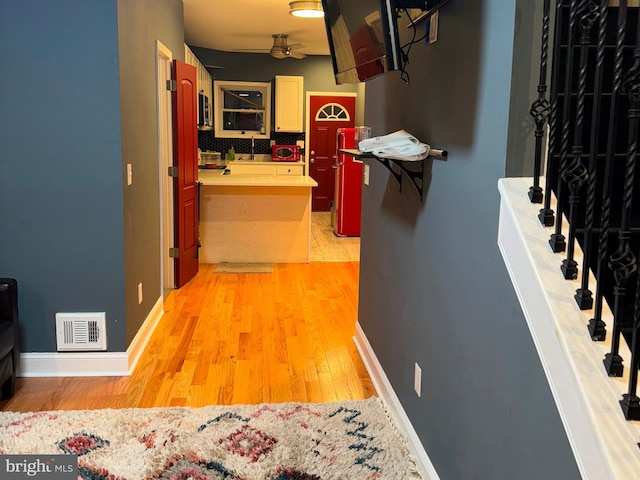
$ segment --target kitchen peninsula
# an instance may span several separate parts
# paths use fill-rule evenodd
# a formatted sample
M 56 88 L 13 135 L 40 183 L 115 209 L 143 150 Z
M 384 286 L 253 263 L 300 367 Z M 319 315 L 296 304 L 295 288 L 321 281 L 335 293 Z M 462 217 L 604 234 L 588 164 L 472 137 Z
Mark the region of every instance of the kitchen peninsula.
M 199 170 L 200 192 L 200 234 L 201 248 L 199 253 L 200 263 L 240 262 L 257 263 L 308 263 L 310 259 L 311 191 L 318 183 L 310 177 L 303 175 L 284 175 L 233 173 L 224 175 L 222 170 Z

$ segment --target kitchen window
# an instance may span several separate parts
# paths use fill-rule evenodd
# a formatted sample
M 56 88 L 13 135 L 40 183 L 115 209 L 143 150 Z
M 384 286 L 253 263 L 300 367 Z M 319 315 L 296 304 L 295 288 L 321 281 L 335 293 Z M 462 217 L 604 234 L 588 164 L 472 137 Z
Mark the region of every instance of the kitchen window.
M 267 82 L 248 82 L 214 81 L 214 103 L 215 113 L 214 120 L 215 136 L 221 138 L 269 138 L 270 134 L 271 106 L 271 84 Z

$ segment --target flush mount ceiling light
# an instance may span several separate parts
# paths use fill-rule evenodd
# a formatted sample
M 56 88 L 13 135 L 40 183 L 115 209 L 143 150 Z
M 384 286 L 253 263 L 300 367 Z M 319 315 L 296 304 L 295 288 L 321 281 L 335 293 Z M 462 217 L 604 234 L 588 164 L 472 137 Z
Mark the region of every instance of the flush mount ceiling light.
M 324 16 L 324 12 L 320 1 L 306 1 L 297 0 L 289 2 L 290 8 L 289 14 L 299 17 L 308 18 L 318 18 Z

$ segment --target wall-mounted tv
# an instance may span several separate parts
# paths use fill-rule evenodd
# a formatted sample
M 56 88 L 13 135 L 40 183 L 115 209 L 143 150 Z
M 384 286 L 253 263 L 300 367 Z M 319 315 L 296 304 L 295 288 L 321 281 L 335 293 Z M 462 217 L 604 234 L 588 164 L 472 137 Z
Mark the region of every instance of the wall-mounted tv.
M 404 46 L 400 44 L 398 29 L 398 15 L 403 11 L 410 22 L 409 27 L 415 28 L 419 21 L 430 17 L 451 0 L 322 0 L 326 30 L 337 84 L 364 82 L 378 75 L 395 70 L 402 70 L 403 80 L 408 81 L 408 75 L 404 70 L 405 63 L 408 63 L 407 55 L 411 45 L 425 39 L 426 35 L 418 39 L 414 38 Z M 422 14 L 417 16 L 409 12 L 413 10 L 422 10 Z M 405 53 L 402 48 L 407 48 Z
M 330 50 L 333 62 L 336 84 L 355 83 L 362 82 L 384 73 L 402 68 L 402 54 L 397 31 L 396 13 L 392 0 L 322 0 L 325 16 L 325 22 Z

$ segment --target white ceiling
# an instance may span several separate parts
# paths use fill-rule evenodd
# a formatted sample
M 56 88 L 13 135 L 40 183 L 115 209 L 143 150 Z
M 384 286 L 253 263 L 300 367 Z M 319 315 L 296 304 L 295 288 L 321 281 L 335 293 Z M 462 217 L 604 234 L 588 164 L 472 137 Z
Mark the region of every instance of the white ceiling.
M 289 34 L 289 44 L 304 44 L 296 51 L 313 55 L 329 55 L 324 18 L 308 19 L 295 17 L 289 14 L 289 0 L 183 0 L 184 13 L 185 42 L 189 45 L 224 51 L 242 51 L 264 49 L 266 55 L 273 43 L 272 34 Z

